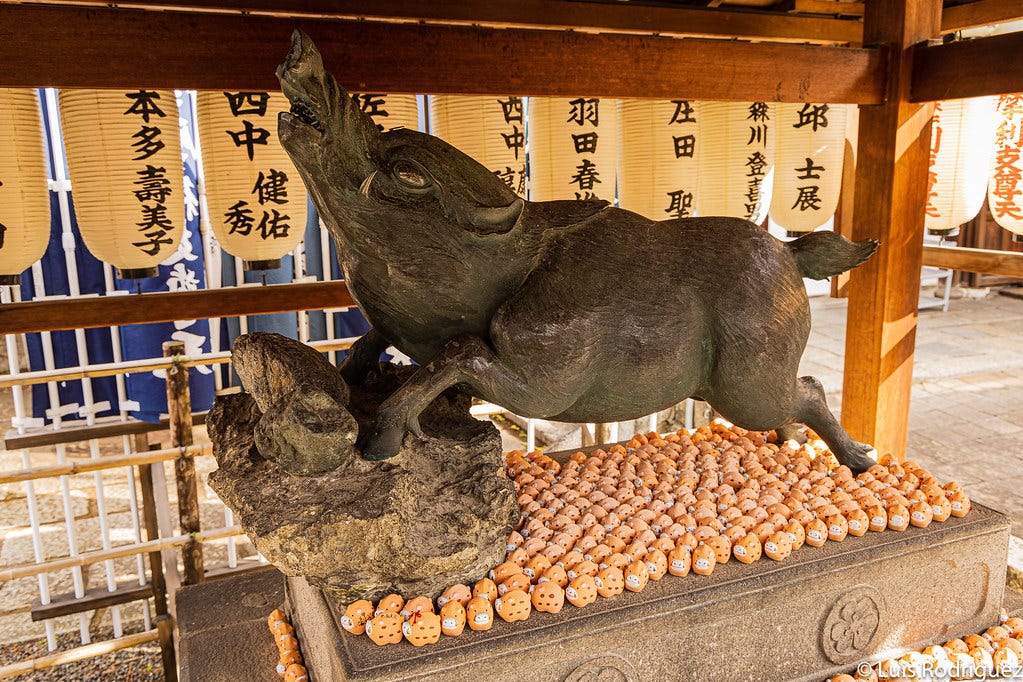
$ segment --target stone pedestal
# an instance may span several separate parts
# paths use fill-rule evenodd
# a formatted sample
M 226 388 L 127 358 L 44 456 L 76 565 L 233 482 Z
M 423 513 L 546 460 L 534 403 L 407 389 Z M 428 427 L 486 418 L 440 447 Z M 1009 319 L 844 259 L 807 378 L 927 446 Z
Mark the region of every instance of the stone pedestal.
M 979 506 L 963 518 L 900 533 L 889 531 L 801 549 L 781 564 L 765 559 L 748 566 L 732 561 L 716 568 L 712 576 L 665 577 L 639 593 L 627 593 L 579 609 L 567 604 L 560 614 L 533 613 L 528 620 L 509 625 L 499 620 L 489 632 L 471 632 L 417 649 L 406 643 L 382 647 L 343 631 L 337 623 L 344 609 L 299 577 L 287 580 L 287 608 L 297 629 L 313 682 L 428 680 L 432 682 L 479 682 L 483 680 L 581 681 L 740 680 L 822 680 L 834 673 L 850 670 L 855 662 L 980 631 L 996 623 L 1003 602 L 1010 523 L 1004 514 Z

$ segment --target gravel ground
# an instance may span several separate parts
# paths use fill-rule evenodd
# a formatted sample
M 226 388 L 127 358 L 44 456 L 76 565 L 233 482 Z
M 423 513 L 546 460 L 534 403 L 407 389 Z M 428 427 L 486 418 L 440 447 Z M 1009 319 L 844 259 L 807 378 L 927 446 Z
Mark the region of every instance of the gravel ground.
M 158 642 L 150 642 L 138 646 L 113 652 L 92 658 L 17 676 L 9 679 L 19 682 L 161 682 L 164 678 Z M 0 666 L 47 654 L 46 639 L 41 638 L 0 645 Z M 58 650 L 70 649 L 80 645 L 78 632 L 57 634 Z M 113 638 L 112 631 L 93 633 L 93 642 Z M 127 630 L 126 634 L 139 631 L 139 628 Z

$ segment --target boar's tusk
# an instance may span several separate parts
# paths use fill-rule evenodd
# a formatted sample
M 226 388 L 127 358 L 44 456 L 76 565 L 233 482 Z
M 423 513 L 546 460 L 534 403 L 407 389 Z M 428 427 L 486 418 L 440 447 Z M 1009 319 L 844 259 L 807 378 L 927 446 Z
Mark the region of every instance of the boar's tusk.
M 481 207 L 473 213 L 470 219 L 470 230 L 479 235 L 502 234 L 509 232 L 515 225 L 524 208 L 524 200 L 518 199 L 506 207 Z
M 371 183 L 378 171 L 374 170 L 364 179 L 360 186 L 359 192 L 364 196 L 369 197 L 369 192 Z

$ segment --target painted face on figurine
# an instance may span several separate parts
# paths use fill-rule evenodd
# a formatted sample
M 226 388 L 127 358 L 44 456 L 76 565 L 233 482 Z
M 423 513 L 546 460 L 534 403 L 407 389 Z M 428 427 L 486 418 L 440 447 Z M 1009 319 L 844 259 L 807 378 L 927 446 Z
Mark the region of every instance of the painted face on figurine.
M 497 586 L 494 581 L 488 578 L 484 578 L 475 583 L 472 593 L 473 597 L 483 597 L 492 603 L 495 599 L 499 596 Z
M 757 536 L 752 533 L 747 533 L 734 544 L 733 548 L 733 552 L 737 560 L 743 563 L 749 564 L 760 559 L 762 552 L 762 546 Z
M 373 615 L 373 604 L 367 600 L 357 600 L 349 605 L 346 610 L 340 621 L 343 628 L 347 631 L 353 634 L 360 635 L 364 633 L 366 628 L 366 623 Z
M 791 553 L 791 543 L 787 534 L 783 531 L 777 531 L 763 544 L 763 553 L 773 560 L 781 561 L 788 557 Z
M 584 574 L 578 576 L 570 582 L 569 586 L 565 590 L 566 599 L 575 606 L 582 607 L 592 603 L 597 597 L 597 591 L 595 582 L 593 577 Z
M 668 555 L 668 572 L 675 576 L 684 576 L 688 574 L 691 568 L 691 563 L 692 557 L 689 548 L 683 545 L 680 545 Z
M 493 624 L 493 608 L 490 600 L 482 596 L 478 596 L 472 598 L 466 607 L 466 616 L 469 627 L 473 630 L 487 630 L 491 628 Z
M 805 528 L 806 537 L 805 542 L 809 545 L 815 547 L 820 547 L 824 545 L 828 538 L 827 526 L 824 521 L 818 519 L 814 519 L 807 524 Z
M 715 551 L 709 546 L 704 544 L 699 546 L 693 551 L 692 564 L 692 571 L 700 575 L 710 575 L 713 571 L 716 561 Z
M 652 549 L 642 558 L 647 567 L 650 579 L 656 581 L 661 579 L 667 573 L 667 558 L 663 552 L 656 549 Z
M 450 600 L 441 607 L 440 615 L 441 617 L 441 630 L 443 634 L 450 636 L 456 636 L 462 634 L 466 621 L 466 610 L 459 601 L 454 600 Z
M 620 569 L 609 566 L 600 570 L 595 578 L 597 586 L 598 594 L 602 597 L 609 597 L 614 596 L 623 592 L 625 588 L 624 575 Z
M 641 560 L 636 560 L 628 565 L 624 572 L 625 582 L 625 588 L 630 591 L 639 592 L 645 588 L 650 578 L 649 570 L 646 563 Z

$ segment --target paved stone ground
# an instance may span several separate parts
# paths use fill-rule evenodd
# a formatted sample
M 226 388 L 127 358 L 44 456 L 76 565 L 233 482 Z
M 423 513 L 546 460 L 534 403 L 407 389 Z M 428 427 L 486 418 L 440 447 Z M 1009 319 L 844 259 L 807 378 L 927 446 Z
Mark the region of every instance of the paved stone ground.
M 993 292 L 981 299 L 966 298 L 952 301 L 947 314 L 939 309 L 921 310 L 919 317 L 911 399 L 910 430 L 906 454 L 942 478 L 960 481 L 974 500 L 1009 513 L 1013 520 L 1013 535 L 1023 536 L 1023 347 L 1023 301 Z M 832 410 L 840 412 L 847 301 L 824 297 L 811 299 L 813 326 L 800 373 L 816 375 L 824 384 Z

